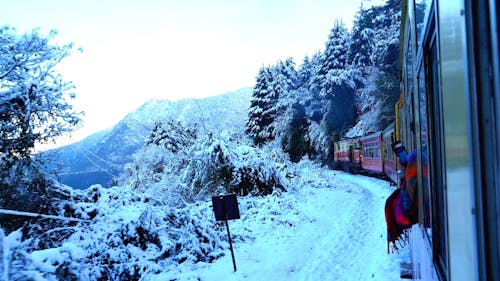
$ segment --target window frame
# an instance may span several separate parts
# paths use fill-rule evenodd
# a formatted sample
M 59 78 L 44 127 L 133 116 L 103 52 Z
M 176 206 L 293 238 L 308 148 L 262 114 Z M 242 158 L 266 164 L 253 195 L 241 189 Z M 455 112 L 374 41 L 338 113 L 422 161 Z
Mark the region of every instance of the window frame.
M 428 241 L 432 245 L 433 261 L 442 280 L 447 275 L 449 264 L 448 248 L 447 205 L 446 169 L 444 158 L 444 128 L 442 112 L 442 94 L 440 89 L 441 81 L 440 68 L 439 37 L 437 22 L 436 4 L 434 0 L 424 22 L 425 30 L 422 30 L 422 39 L 417 41 L 417 46 L 416 73 L 415 82 L 418 86 L 414 94 L 415 107 L 414 112 L 418 117 L 417 139 L 418 145 L 417 153 L 419 182 L 419 197 L 420 207 L 424 207 L 426 197 L 430 200 L 428 207 L 429 213 L 420 208 L 419 213 L 419 224 Z M 427 163 L 423 163 L 422 148 L 422 126 L 427 126 L 426 140 L 427 144 Z M 423 174 L 424 165 L 427 165 L 427 179 Z M 422 115 L 421 106 L 425 106 L 425 119 Z M 420 105 L 421 95 L 425 98 L 424 105 Z M 427 184 L 428 194 L 424 194 L 425 183 Z M 423 78 L 423 87 L 419 84 Z

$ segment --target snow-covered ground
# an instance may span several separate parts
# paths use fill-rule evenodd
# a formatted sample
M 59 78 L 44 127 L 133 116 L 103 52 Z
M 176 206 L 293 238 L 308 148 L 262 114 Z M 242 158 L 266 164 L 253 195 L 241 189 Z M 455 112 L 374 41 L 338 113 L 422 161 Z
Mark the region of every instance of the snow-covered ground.
M 173 209 L 144 199 L 149 195 L 135 193 L 123 187 L 110 189 L 92 188 L 97 202 L 75 204 L 85 214 L 98 210 L 91 224 L 79 225 L 71 236 L 61 242 L 61 246 L 42 250 L 31 250 L 27 245 L 34 241 L 21 242 L 19 230 L 2 239 L 0 277 L 15 280 L 59 280 L 67 270 L 78 280 L 183 280 L 219 281 L 224 280 L 284 280 L 341 280 L 345 281 L 376 280 L 385 281 L 400 280 L 400 262 L 408 259 L 408 249 L 402 249 L 399 254 L 387 255 L 386 230 L 384 212 L 385 200 L 394 189 L 387 181 L 329 170 L 307 161 L 284 168 L 288 192 L 275 191 L 272 195 L 261 197 L 242 197 L 238 199 L 241 219 L 229 221 L 237 268 L 235 273 L 224 226 L 216 225 L 209 201 L 199 203 L 180 209 Z M 118 270 L 121 266 L 122 270 L 103 279 L 103 271 Z M 138 270 L 141 274 L 125 278 L 123 272 Z M 20 260 L 13 257 L 22 255 L 24 259 Z
M 145 280 L 201 280 L 208 281 L 231 280 L 342 280 L 346 281 L 375 280 L 400 280 L 399 262 L 409 259 L 407 249 L 402 249 L 399 254 L 387 255 L 387 249 L 384 204 L 386 199 L 394 188 L 388 182 L 372 178 L 323 169 L 317 170 L 303 170 L 304 174 L 294 181 L 303 185 L 294 187 L 293 191 L 260 199 L 239 199 L 241 219 L 229 222 L 233 243 L 237 268 L 234 273 L 231 255 L 228 248 L 226 255 L 212 263 L 182 264 L 173 271 L 143 278 Z

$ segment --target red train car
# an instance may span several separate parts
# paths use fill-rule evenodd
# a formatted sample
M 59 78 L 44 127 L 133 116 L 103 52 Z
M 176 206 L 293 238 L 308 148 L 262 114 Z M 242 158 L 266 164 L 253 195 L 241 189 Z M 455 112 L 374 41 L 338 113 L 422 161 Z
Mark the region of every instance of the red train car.
M 381 174 L 383 173 L 383 163 L 382 159 L 383 155 L 382 150 L 383 145 L 382 132 L 377 132 L 360 138 L 361 141 L 363 157 L 362 163 L 361 167 L 365 170 L 370 173 L 374 173 Z
M 354 138 L 350 139 L 345 139 L 338 141 L 334 143 L 334 160 L 336 169 L 341 169 L 347 172 L 355 172 L 360 170 L 361 166 L 361 154 L 360 143 L 359 138 Z
M 374 176 L 386 178 L 396 184 L 398 183 L 398 176 L 397 172 L 398 168 L 396 158 L 391 148 L 392 138 L 395 133 L 395 123 L 392 123 L 384 129 L 384 130 L 361 137 L 355 138 L 349 138 L 343 139 L 334 143 L 334 169 L 343 170 L 347 172 L 359 173 L 366 173 Z

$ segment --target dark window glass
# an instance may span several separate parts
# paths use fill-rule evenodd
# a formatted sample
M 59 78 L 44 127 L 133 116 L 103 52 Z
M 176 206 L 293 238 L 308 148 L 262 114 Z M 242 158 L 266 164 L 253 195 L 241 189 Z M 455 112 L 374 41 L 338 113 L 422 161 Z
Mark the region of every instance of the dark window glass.
M 440 78 L 438 49 L 435 35 L 433 35 L 429 41 L 425 51 L 425 62 L 426 68 L 425 81 L 422 79 L 420 87 L 428 93 L 421 94 L 421 102 L 426 105 L 426 109 L 421 109 L 421 114 L 425 120 L 421 129 L 422 140 L 421 158 L 423 191 L 424 209 L 424 226 L 432 242 L 436 264 L 441 272 L 446 272 L 447 264 L 447 226 L 446 215 L 447 211 L 446 204 L 446 191 L 443 152 L 444 154 L 442 115 L 441 105 Z
M 428 152 L 429 141 L 427 107 L 427 102 L 425 78 L 424 68 L 422 66 L 418 75 L 419 103 L 420 131 L 420 168 L 422 188 L 423 208 L 423 225 L 430 239 L 432 236 L 432 232 L 431 217 L 432 209 L 430 195 L 431 194 L 430 189 L 431 188 L 429 175 L 428 174 L 428 160 L 429 150 Z
M 410 135 L 406 136 L 407 146 L 410 150 L 415 147 L 414 142 L 414 129 L 413 106 L 413 61 L 411 39 L 411 32 L 409 33 L 409 39 L 407 43 L 405 60 L 406 68 L 406 81 L 407 93 L 408 93 L 406 102 L 407 114 L 406 120 L 407 124 L 406 125 L 411 129 L 409 133 Z

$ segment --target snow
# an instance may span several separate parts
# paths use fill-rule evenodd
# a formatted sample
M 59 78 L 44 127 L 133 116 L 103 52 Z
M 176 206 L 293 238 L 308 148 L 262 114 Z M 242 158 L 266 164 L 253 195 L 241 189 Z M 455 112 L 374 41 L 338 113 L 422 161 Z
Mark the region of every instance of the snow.
M 73 235 L 58 247 L 33 251 L 26 256 L 31 260 L 20 269 L 3 267 L 4 271 L 25 271 L 23 277 L 30 276 L 36 280 L 57 280 L 58 266 L 68 264 L 68 269 L 77 268 L 78 280 L 99 280 L 98 267 L 107 266 L 102 263 L 105 258 L 119 266 L 136 264 L 143 268 L 141 280 L 260 280 L 399 280 L 399 262 L 409 260 L 407 249 L 403 248 L 399 254 L 388 255 L 384 214 L 384 202 L 394 189 L 387 181 L 325 169 L 305 159 L 297 164 L 287 163 L 285 169 L 288 191 L 275 190 L 273 194 L 263 197 L 238 197 L 241 219 L 229 221 L 237 268 L 234 273 L 225 227 L 216 222 L 209 201 L 196 203 L 181 209 L 174 209 L 152 203 L 155 199 L 142 194 L 135 194 L 125 187 L 104 189 L 97 185 L 83 191 L 99 195 L 95 204 L 77 202 L 74 207 L 84 213 L 97 208 L 98 214 L 93 220 L 93 224 L 79 227 Z M 19 252 L 21 234 L 17 230 L 3 239 L 3 261 L 8 260 L 8 253 Z M 158 242 L 142 244 L 132 239 L 141 225 L 147 235 L 158 235 Z M 161 260 L 157 258 L 175 247 L 176 254 Z M 208 258 L 199 260 L 198 254 L 208 252 Z M 211 243 L 204 243 L 195 232 L 208 239 Z
M 322 171 L 325 182 L 315 187 L 304 186 L 292 194 L 283 194 L 282 198 L 271 197 L 259 203 L 271 206 L 266 212 L 252 212 L 255 208 L 245 209 L 240 221 L 230 221 L 231 232 L 237 237 L 251 234 L 256 239 L 243 243 L 238 242 L 234 244 L 237 267 L 237 271 L 233 272 L 231 255 L 227 255 L 211 264 L 200 263 L 190 268 L 181 268 L 180 272 L 167 274 L 168 278 L 176 278 L 180 280 L 219 280 L 385 280 L 399 280 L 399 263 L 405 256 L 386 255 L 385 223 L 383 209 L 385 201 L 391 190 L 388 183 L 383 181 L 331 171 Z M 274 212 L 278 217 L 267 217 Z M 145 280 L 163 280 L 152 277 Z

